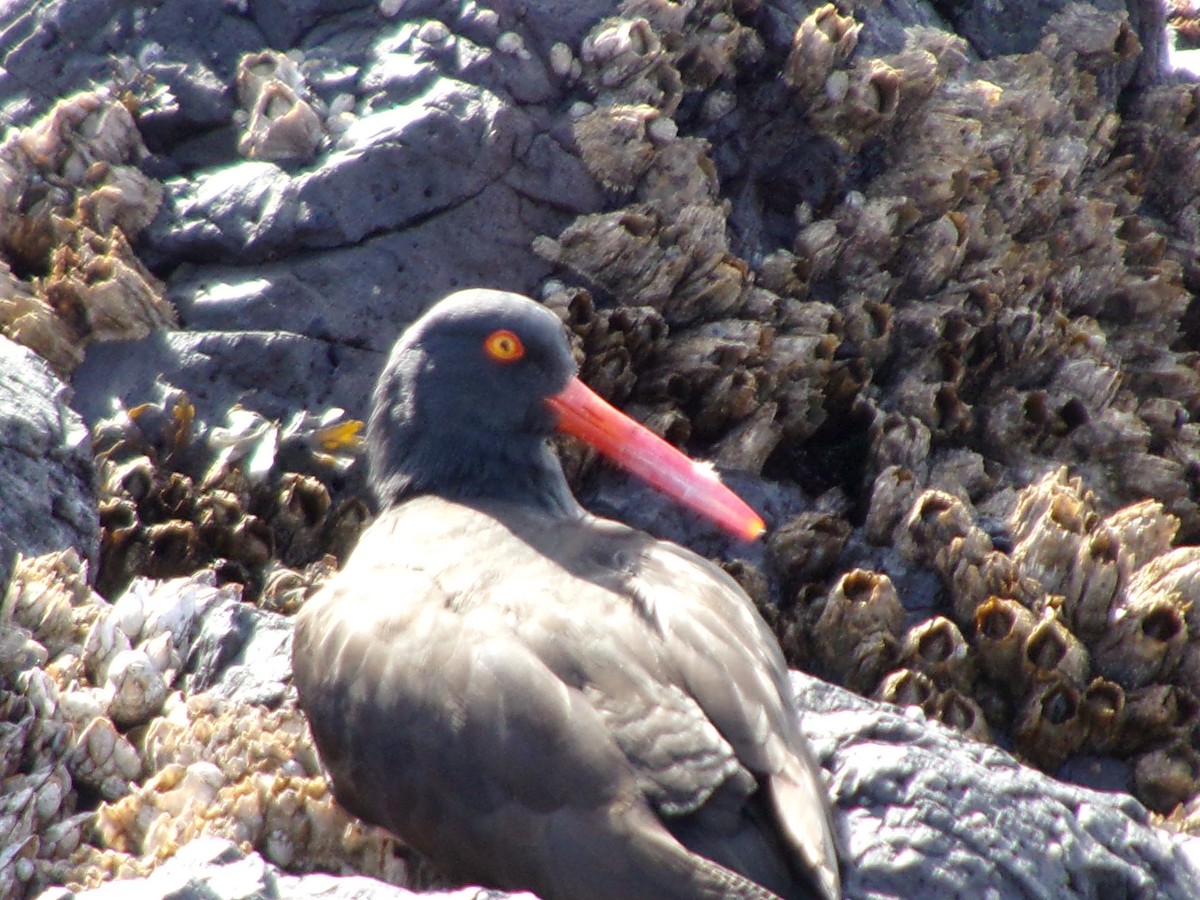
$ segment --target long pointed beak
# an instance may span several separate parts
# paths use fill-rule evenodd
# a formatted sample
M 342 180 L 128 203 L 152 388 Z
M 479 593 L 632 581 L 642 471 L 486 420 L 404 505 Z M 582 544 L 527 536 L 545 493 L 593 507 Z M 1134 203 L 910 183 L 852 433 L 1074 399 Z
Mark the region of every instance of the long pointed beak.
M 765 531 L 765 524 L 758 514 L 721 482 L 712 467 L 694 461 L 648 429 L 620 412 L 591 390 L 577 378 L 573 378 L 562 392 L 549 398 L 547 402 L 558 417 L 558 429 L 584 441 L 615 462 L 671 497 L 694 510 L 741 539 L 754 540 Z

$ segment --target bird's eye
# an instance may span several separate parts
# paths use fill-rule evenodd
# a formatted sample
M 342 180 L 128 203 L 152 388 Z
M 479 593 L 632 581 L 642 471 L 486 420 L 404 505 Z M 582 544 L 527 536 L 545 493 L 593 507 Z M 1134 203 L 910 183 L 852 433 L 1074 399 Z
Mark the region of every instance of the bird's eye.
M 524 355 L 525 351 L 524 345 L 517 335 L 506 329 L 502 329 L 490 333 L 484 342 L 484 348 L 489 357 L 496 361 L 505 363 L 517 361 Z

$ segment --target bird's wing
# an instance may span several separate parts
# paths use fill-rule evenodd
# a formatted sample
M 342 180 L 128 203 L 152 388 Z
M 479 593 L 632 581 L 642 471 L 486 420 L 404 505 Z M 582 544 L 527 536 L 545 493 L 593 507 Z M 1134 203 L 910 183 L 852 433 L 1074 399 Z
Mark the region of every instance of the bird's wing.
M 582 685 L 636 772 L 643 791 L 666 821 L 703 809 L 708 826 L 719 831 L 727 820 L 744 817 L 748 798 L 761 785 L 777 828 L 804 871 L 814 875 L 826 897 L 839 895 L 839 877 L 826 788 L 798 722 L 784 661 L 776 640 L 744 591 L 718 567 L 687 550 L 614 523 L 587 518 L 569 525 L 509 513 L 504 521 L 535 550 L 530 565 L 554 565 L 571 575 L 569 594 L 536 606 L 539 615 L 522 617 L 521 639 L 564 680 Z
M 385 826 L 456 874 L 505 886 L 533 887 L 550 896 L 766 897 L 766 893 L 726 870 L 695 858 L 662 827 L 646 803 L 632 767 L 588 693 L 571 686 L 528 646 L 513 626 L 535 600 L 532 591 L 513 604 L 504 600 L 514 571 L 536 578 L 539 562 L 473 511 L 408 504 L 371 525 L 344 570 L 306 604 L 296 619 L 294 679 L 339 800 L 357 815 Z M 462 547 L 474 547 L 483 558 L 464 558 Z
M 664 542 L 647 542 L 632 571 L 633 590 L 653 585 L 654 613 L 666 638 L 672 662 L 680 673 L 683 685 L 715 729 L 733 749 L 738 761 L 763 784 L 778 829 L 827 897 L 839 896 L 840 882 L 827 790 L 808 743 L 801 733 L 784 660 L 778 643 L 744 591 L 723 570 L 683 548 Z

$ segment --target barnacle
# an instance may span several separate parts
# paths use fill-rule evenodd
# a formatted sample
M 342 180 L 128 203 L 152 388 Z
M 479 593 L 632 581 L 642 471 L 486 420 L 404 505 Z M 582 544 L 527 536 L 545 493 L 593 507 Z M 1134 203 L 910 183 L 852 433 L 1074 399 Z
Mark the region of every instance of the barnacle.
M 1053 771 L 1068 757 L 1082 747 L 1087 734 L 1087 723 L 1081 712 L 1081 697 L 1077 686 L 1065 680 L 1054 679 L 1037 683 L 1027 696 L 1018 711 L 1014 728 L 1014 746 L 1017 752 L 1048 771 Z
M 1119 684 L 1097 676 L 1084 690 L 1082 698 L 1082 714 L 1087 725 L 1087 747 L 1097 753 L 1110 752 L 1116 745 L 1120 734 L 1124 713 L 1125 693 Z
M 1021 692 L 1031 679 L 1033 666 L 1026 653 L 1029 638 L 1037 624 L 1037 620 L 1031 611 L 1015 600 L 993 596 L 977 609 L 975 623 L 976 633 L 974 643 L 983 672 L 996 682 L 1006 685 L 1015 693 Z
M 1095 663 L 1098 671 L 1129 689 L 1140 687 L 1155 680 L 1168 678 L 1179 663 L 1187 637 L 1187 629 L 1184 615 L 1177 604 L 1167 598 L 1137 595 L 1116 607 L 1108 629 L 1096 642 Z
M 915 625 L 905 633 L 901 647 L 901 659 L 905 665 L 929 675 L 941 690 L 954 688 L 968 695 L 976 677 L 975 666 L 966 641 L 956 625 L 944 617 L 936 616 Z
M 929 715 L 933 714 L 940 694 L 932 678 L 923 672 L 902 667 L 890 673 L 878 684 L 873 693 L 874 698 L 902 706 L 916 706 L 922 708 Z
M 294 62 L 286 55 L 273 50 L 266 50 L 258 53 L 246 54 L 239 60 L 236 81 L 239 102 L 248 115 L 245 129 L 238 143 L 238 149 L 247 159 L 262 159 L 274 161 L 309 160 L 314 156 L 324 136 L 320 117 L 304 96 L 304 79 Z
M 857 689 L 866 692 L 872 690 L 884 672 L 894 664 L 904 613 L 891 580 L 882 574 L 863 570 L 856 570 L 841 577 L 828 595 L 823 610 L 813 627 L 814 639 L 819 659 L 829 670 L 854 683 Z
M 950 688 L 938 696 L 933 716 L 943 723 L 965 735 L 981 742 L 989 742 L 991 734 L 984 711 L 978 701 L 954 688 Z
M 1025 660 L 1028 664 L 1033 680 L 1042 681 L 1061 679 L 1080 687 L 1084 686 L 1090 668 L 1088 654 L 1082 643 L 1063 623 L 1056 609 L 1047 606 L 1038 622 L 1029 633 L 1024 650 Z

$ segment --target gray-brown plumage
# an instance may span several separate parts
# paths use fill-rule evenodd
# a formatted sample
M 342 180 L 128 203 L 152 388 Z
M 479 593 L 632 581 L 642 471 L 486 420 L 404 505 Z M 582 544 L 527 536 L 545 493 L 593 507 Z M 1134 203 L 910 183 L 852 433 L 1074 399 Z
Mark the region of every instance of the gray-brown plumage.
M 447 298 L 409 329 L 398 343 L 377 387 L 368 437 L 372 482 L 383 508 L 342 570 L 298 615 L 294 647 L 295 681 L 338 801 L 360 817 L 386 827 L 455 877 L 492 886 L 533 891 L 544 898 L 837 897 L 839 880 L 825 788 L 797 723 L 780 648 L 745 594 L 722 570 L 685 549 L 582 511 L 571 495 L 546 438 L 561 418 L 552 403 L 574 377 L 563 328 L 551 313 L 525 298 L 493 291 L 468 291 Z M 501 330 L 516 337 L 521 353 L 501 362 L 487 352 Z

